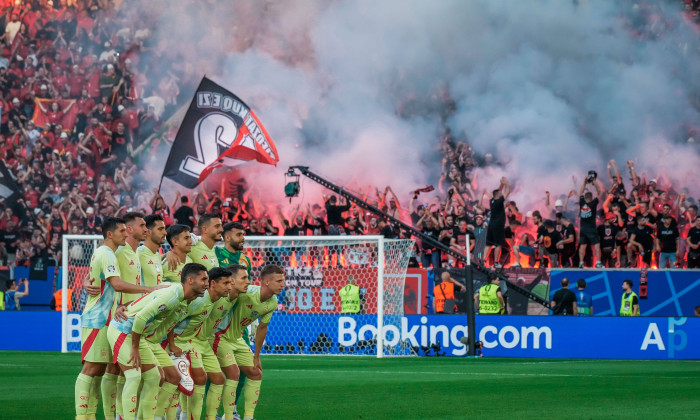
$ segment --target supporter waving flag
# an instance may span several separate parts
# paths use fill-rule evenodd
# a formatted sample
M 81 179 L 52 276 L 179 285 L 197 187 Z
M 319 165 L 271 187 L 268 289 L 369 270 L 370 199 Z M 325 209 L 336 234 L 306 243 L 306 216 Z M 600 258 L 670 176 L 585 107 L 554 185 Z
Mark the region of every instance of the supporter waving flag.
M 77 106 L 73 106 L 76 101 L 72 99 L 68 100 L 60 99 L 56 100 L 35 98 L 35 104 L 34 113 L 31 120 L 39 127 L 44 127 L 51 124 L 61 124 L 64 130 L 72 131 L 76 121 L 79 109 Z M 55 108 L 53 105 L 54 103 L 58 105 Z
M 199 85 L 176 136 L 162 175 L 188 188 L 194 188 L 216 169 L 222 166 L 235 164 L 236 160 L 256 160 L 262 163 L 275 165 L 279 160 L 275 144 L 252 110 L 237 96 L 205 77 Z

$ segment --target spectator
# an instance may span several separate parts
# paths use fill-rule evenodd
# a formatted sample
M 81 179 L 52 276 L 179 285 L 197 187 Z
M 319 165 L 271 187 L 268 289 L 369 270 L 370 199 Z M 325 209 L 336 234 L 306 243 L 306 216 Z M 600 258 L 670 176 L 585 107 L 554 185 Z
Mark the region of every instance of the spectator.
M 687 263 L 688 268 L 700 268 L 700 216 L 696 216 L 694 220 L 694 225 L 689 231 L 687 235 L 686 242 L 689 248 L 687 258 L 688 265 Z
M 12 282 L 9 290 L 5 292 L 5 310 L 21 310 L 20 303 L 19 304 L 20 299 L 29 295 L 29 284 L 28 279 L 24 278 L 20 279 L 19 283 Z M 22 291 L 19 290 L 22 285 L 24 290 Z
M 494 247 L 494 267 L 501 268 L 500 262 L 502 246 L 505 241 L 505 223 L 506 219 L 504 203 L 510 194 L 511 189 L 509 181 L 506 177 L 502 177 L 500 183 L 499 188 L 493 191 L 490 206 L 491 216 L 487 230 L 486 246 L 484 249 L 484 258 L 488 257 L 492 247 Z
M 582 184 L 580 191 L 579 205 L 580 207 L 580 229 L 579 262 L 579 268 L 583 268 L 586 250 L 588 245 L 592 246 L 596 261 L 596 268 L 602 268 L 600 245 L 600 238 L 597 231 L 596 226 L 597 207 L 599 203 L 598 197 L 601 193 L 601 189 L 599 185 L 599 181 L 590 174 Z M 597 195 L 594 199 L 592 192 L 586 192 L 586 184 L 591 183 L 595 188 Z
M 628 261 L 632 262 L 634 253 L 638 253 L 640 257 L 642 266 L 649 267 L 651 263 L 652 254 L 654 242 L 655 242 L 653 228 L 647 223 L 648 221 L 645 216 L 641 214 L 637 216 L 637 226 L 631 231 L 629 240 L 627 253 L 628 255 Z
M 193 209 L 188 205 L 189 201 L 187 197 L 181 195 L 180 191 L 177 191 L 175 203 L 173 205 L 173 209 L 175 209 L 174 215 L 174 222 L 177 224 L 182 224 L 190 227 L 191 231 L 194 227 L 196 222 Z
M 575 229 L 573 225 L 563 213 L 557 213 L 556 217 L 556 221 L 561 227 L 560 236 L 561 234 L 561 240 L 555 245 L 559 251 L 559 254 L 562 267 L 572 267 L 573 263 L 572 259 L 576 252 L 576 246 L 575 237 L 576 239 Z M 578 267 L 581 267 L 580 263 Z
M 597 228 L 600 239 L 601 262 L 604 267 L 613 267 L 616 253 L 616 237 L 620 228 L 618 224 L 618 216 L 610 212 L 605 214 L 604 223 L 598 226 Z
M 680 235 L 677 227 L 672 225 L 673 217 L 669 214 L 664 214 L 663 219 L 663 225 L 657 229 L 657 235 L 655 239 L 655 245 L 656 251 L 660 253 L 658 261 L 658 268 L 662 269 L 675 267 L 678 259 L 680 259 Z
M 546 230 L 542 236 L 542 247 L 540 248 L 542 252 L 542 257 L 545 257 L 549 260 L 550 268 L 557 268 L 559 259 L 559 249 L 558 245 L 562 239 L 560 234 L 555 229 L 554 222 L 548 220 L 544 222 L 544 224 Z

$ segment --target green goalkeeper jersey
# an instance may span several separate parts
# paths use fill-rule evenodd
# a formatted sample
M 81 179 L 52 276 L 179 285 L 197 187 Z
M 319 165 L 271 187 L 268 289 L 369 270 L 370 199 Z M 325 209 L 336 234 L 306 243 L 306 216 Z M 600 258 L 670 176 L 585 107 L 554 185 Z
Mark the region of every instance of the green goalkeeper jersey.
M 224 247 L 217 246 L 214 248 L 220 267 L 226 267 L 230 265 L 237 264 L 244 265 L 247 269 L 248 275 L 250 275 L 251 269 L 251 263 L 250 258 L 241 251 L 232 254 L 229 250 Z

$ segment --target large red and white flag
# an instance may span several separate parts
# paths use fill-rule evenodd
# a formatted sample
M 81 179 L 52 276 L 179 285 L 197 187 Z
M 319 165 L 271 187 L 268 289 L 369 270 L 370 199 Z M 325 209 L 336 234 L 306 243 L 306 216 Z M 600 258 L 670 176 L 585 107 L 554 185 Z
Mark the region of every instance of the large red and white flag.
M 275 165 L 279 160 L 275 144 L 253 111 L 237 96 L 205 77 L 201 82 L 189 107 L 173 143 L 164 171 L 162 175 L 188 188 L 194 188 L 216 169 L 224 165 L 235 164 L 235 160 L 255 160 L 262 163 Z

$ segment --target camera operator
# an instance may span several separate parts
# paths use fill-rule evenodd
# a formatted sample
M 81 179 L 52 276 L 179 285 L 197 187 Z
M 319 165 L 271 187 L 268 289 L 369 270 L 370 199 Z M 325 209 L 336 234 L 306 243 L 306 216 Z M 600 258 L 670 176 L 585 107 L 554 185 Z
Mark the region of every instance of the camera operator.
M 592 245 L 596 261 L 596 268 L 602 268 L 601 254 L 600 249 L 600 238 L 597 230 L 596 223 L 597 208 L 599 203 L 599 197 L 602 190 L 597 179 L 597 173 L 594 171 L 589 171 L 581 187 L 579 200 L 580 212 L 579 268 L 583 268 L 586 249 L 586 245 Z M 592 193 L 586 190 L 586 184 L 591 184 L 595 187 L 596 193 L 595 199 Z

